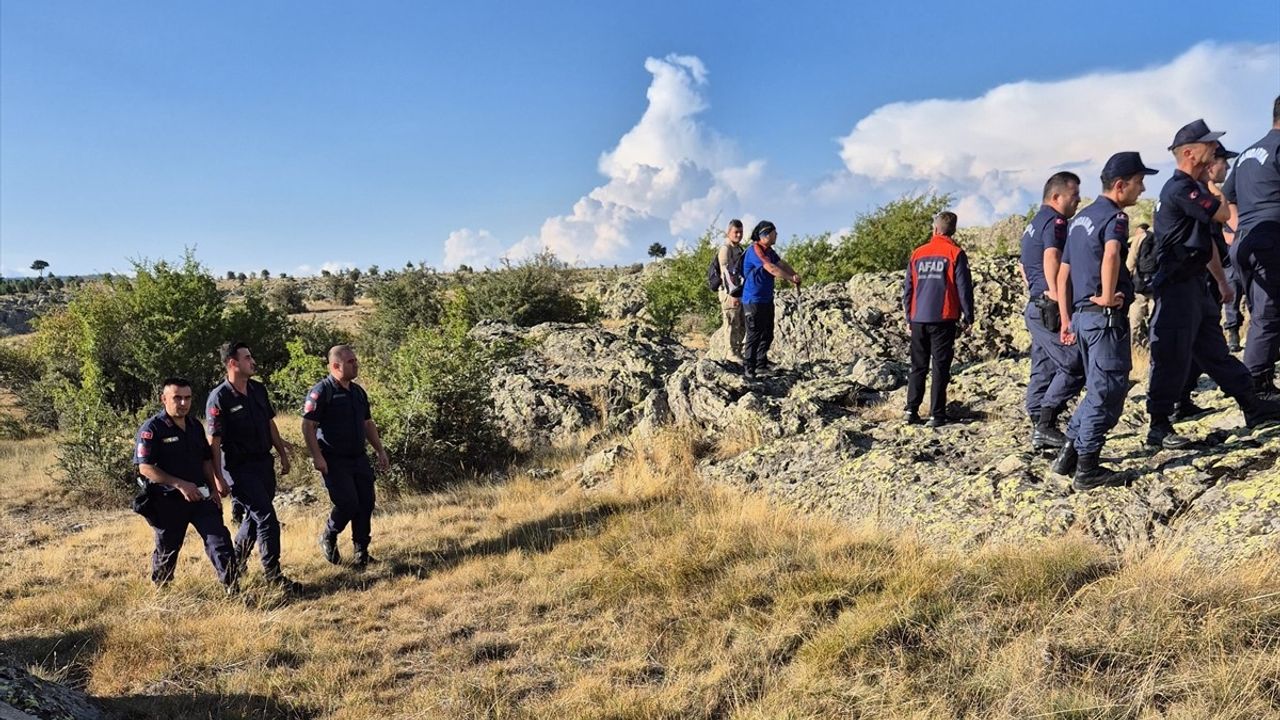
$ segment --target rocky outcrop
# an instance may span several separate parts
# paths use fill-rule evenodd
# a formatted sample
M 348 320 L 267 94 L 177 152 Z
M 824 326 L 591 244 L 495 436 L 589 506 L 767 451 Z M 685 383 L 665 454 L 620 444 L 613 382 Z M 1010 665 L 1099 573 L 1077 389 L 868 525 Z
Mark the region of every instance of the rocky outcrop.
M 495 372 L 491 385 L 500 426 L 516 450 L 526 451 L 545 446 L 559 447 L 586 440 L 601 432 L 625 432 L 648 418 L 651 425 L 664 419 L 663 405 L 659 397 L 651 397 L 679 365 L 693 358 L 693 353 L 675 343 L 661 339 L 652 329 L 634 322 L 616 331 L 595 326 L 548 323 L 524 330 L 508 324 L 484 323 L 472 330 L 473 336 L 483 340 L 516 340 L 525 348 L 521 354 Z
M 0 720 L 100 720 L 110 717 L 84 694 L 56 683 L 41 679 L 29 673 L 0 655 Z
M 773 373 L 751 382 L 714 350 L 698 355 L 633 324 L 614 330 L 572 325 L 546 325 L 524 331 L 508 326 L 483 326 L 476 334 L 522 339 L 528 349 L 493 379 L 504 426 L 522 449 L 594 439 L 593 451 L 576 473 L 587 486 L 601 483 L 660 427 L 673 424 L 716 449 L 699 467 L 707 480 L 767 494 L 806 511 L 906 528 L 947 544 L 1014 542 L 1072 532 L 1082 533 L 1123 552 L 1159 543 L 1181 543 L 1212 561 L 1234 561 L 1280 545 L 1280 429 L 1249 433 L 1233 403 L 1207 383 L 1197 400 L 1216 412 L 1178 428 L 1198 441 L 1185 450 L 1153 452 L 1145 446 L 1145 380 L 1137 376 L 1120 423 L 1109 439 L 1103 458 L 1126 475 L 1128 486 L 1075 494 L 1068 479 L 1049 472 L 1052 456 L 1028 450 L 1029 425 L 1022 410 L 1027 369 L 1022 282 L 1012 261 L 975 261 L 979 322 L 959 344 L 949 412 L 958 422 L 935 430 L 902 422 L 908 332 L 899 307 L 899 274 L 860 275 L 847 283 L 780 293 Z

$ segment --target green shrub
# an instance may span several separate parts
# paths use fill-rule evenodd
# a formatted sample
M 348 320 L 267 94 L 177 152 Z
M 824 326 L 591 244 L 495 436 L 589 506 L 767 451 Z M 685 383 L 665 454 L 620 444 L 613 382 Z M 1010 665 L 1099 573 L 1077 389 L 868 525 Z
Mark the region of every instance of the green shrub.
M 273 284 L 267 292 L 267 302 L 272 308 L 287 314 L 301 313 L 306 311 L 303 292 L 300 285 L 296 281 L 291 280 L 280 280 Z
M 693 248 L 679 251 L 672 257 L 662 262 L 645 283 L 646 309 L 650 320 L 660 332 L 670 336 L 683 317 L 691 315 L 698 319 L 706 330 L 712 329 L 719 322 L 720 314 L 718 296 L 707 287 L 706 274 L 719 245 L 711 243 L 715 230 L 709 229 Z
M 361 333 L 362 346 L 372 358 L 389 358 L 411 329 L 432 327 L 439 322 L 443 311 L 443 288 L 439 276 L 429 268 L 421 265 L 415 268 L 411 266 L 400 272 L 386 272 L 382 283 L 376 286 L 373 311 L 362 324 Z
M 302 339 L 294 338 L 287 342 L 288 361 L 269 374 L 266 386 L 277 413 L 284 414 L 299 411 L 308 390 L 328 374 L 327 361 L 327 349 L 322 352 L 316 352 L 308 348 Z
M 454 322 L 441 327 L 412 329 L 388 362 L 375 368 L 377 382 L 370 385 L 374 415 L 393 466 L 390 482 L 404 489 L 427 489 L 471 471 L 483 471 L 506 461 L 513 452 L 497 428 L 489 382 L 494 364 L 510 350 L 502 347 L 490 348 L 466 335 L 464 323 Z
M 57 378 L 51 375 L 47 379 L 44 373 L 44 366 L 31 349 L 0 344 L 0 385 L 13 392 L 18 406 L 22 411 L 23 418 L 21 422 L 14 418 L 6 418 L 3 435 L 13 440 L 29 436 L 40 430 L 49 430 L 57 428 L 57 416 L 54 399 Z
M 132 463 L 134 434 L 142 421 L 154 409 L 142 409 L 135 413 L 123 413 L 110 406 L 90 390 L 67 387 L 59 393 L 56 401 L 60 432 L 57 453 L 57 464 L 62 476 L 62 487 L 72 494 L 93 497 L 123 498 L 133 490 L 136 470 Z
M 589 318 L 588 311 L 582 300 L 574 296 L 572 270 L 548 250 L 518 263 L 504 261 L 501 269 L 469 274 L 464 281 L 471 323 L 495 320 L 528 327 L 547 322 L 586 322 Z

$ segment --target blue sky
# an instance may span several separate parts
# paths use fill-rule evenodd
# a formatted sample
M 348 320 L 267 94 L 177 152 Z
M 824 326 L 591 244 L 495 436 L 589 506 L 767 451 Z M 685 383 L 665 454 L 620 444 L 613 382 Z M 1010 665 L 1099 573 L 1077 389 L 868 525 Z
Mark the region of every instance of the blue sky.
M 934 188 L 955 193 L 963 219 L 981 223 L 1028 202 L 1043 176 L 1057 167 L 1078 167 L 1086 178 L 1116 149 L 1159 152 L 1178 125 L 1202 115 L 1241 148 L 1266 131 L 1270 101 L 1280 89 L 1280 4 L 1248 1 L 1215 6 L 1211 24 L 1152 2 L 1120 4 L 942 3 L 601 3 L 91 3 L 6 0 L 0 7 L 0 273 L 13 276 L 40 256 L 59 274 L 126 270 L 129 258 L 176 258 L 189 245 L 212 270 L 314 271 L 328 265 L 483 264 L 545 246 L 583 264 L 635 261 L 653 239 L 672 245 L 731 215 L 775 219 L 785 235 L 841 229 L 857 214 L 904 191 Z

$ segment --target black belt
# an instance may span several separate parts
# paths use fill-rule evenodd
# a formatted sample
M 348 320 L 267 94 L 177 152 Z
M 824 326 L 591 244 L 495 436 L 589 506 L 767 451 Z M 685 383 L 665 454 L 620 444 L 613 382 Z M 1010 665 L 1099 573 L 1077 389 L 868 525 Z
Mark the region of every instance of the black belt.
M 1104 314 L 1109 311 L 1115 312 L 1123 309 L 1101 306 L 1094 303 L 1089 303 L 1089 304 L 1076 308 L 1074 312 L 1093 313 L 1102 313 Z

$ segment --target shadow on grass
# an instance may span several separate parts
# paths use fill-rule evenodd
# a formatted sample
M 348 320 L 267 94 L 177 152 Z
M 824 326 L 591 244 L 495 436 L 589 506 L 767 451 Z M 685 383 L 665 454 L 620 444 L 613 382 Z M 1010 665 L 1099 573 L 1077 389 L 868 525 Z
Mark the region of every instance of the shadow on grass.
M 471 559 L 502 555 L 512 551 L 539 553 L 549 552 L 562 542 L 591 534 L 611 517 L 623 513 L 640 511 L 661 501 L 653 499 L 631 503 L 606 503 L 581 511 L 565 512 L 520 524 L 495 538 L 481 540 L 465 545 L 447 546 L 435 551 L 417 551 L 397 556 L 383 557 L 364 572 L 354 571 L 317 583 L 309 583 L 296 597 L 314 599 L 341 590 L 364 589 L 379 581 L 391 578 L 411 576 L 420 578 L 456 567 Z
M 196 692 L 167 695 L 139 695 L 97 699 L 98 704 L 116 717 L 134 719 L 206 718 L 213 720 L 309 720 L 322 716 L 319 710 L 295 705 L 267 696 L 248 694 L 227 694 Z
M 90 668 L 100 652 L 106 630 L 98 625 L 87 629 L 74 630 L 52 635 L 21 636 L 0 640 L 0 656 L 26 667 L 36 666 L 42 669 L 47 676 L 61 678 L 60 683 L 69 687 L 82 688 L 86 686 L 90 677 Z

